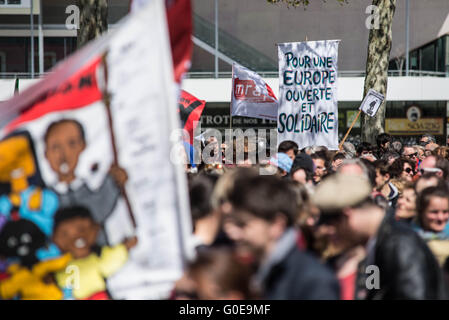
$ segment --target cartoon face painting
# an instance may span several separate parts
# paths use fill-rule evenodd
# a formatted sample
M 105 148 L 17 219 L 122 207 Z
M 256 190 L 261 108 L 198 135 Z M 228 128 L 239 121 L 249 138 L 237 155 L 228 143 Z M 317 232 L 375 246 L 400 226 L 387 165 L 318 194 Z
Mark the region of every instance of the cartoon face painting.
M 84 131 L 80 123 L 75 120 L 60 120 L 60 121 L 52 123 L 48 128 L 44 138 L 46 147 L 45 150 L 45 155 L 52 169 L 58 176 L 59 181 L 69 183 L 75 179 L 75 171 L 78 161 L 80 155 L 86 147 L 84 133 Z

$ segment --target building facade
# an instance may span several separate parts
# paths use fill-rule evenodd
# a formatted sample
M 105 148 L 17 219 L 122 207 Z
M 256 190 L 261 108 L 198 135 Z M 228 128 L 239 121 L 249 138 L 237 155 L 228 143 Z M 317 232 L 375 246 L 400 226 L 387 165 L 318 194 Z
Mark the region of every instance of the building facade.
M 261 74 L 278 94 L 277 43 L 310 40 L 341 39 L 339 54 L 339 134 L 343 136 L 356 113 L 363 96 L 363 84 L 369 31 L 368 25 L 373 22 L 371 0 L 350 1 L 342 5 L 335 1 L 314 1 L 306 8 L 288 8 L 284 5 L 274 5 L 262 0 L 192 0 L 194 28 L 193 36 L 194 48 L 191 69 L 183 84 L 184 89 L 207 102 L 202 119 L 202 128 L 255 127 L 274 128 L 277 123 L 247 118 L 233 118 L 229 116 L 231 89 L 231 62 L 237 62 Z M 398 0 L 393 25 L 393 44 L 391 52 L 389 87 L 387 95 L 386 132 L 408 139 L 424 132 L 433 132 L 441 142 L 446 142 L 449 92 L 449 0 Z M 67 26 L 75 21 L 70 19 L 76 0 L 33 0 L 33 33 L 30 28 L 31 0 L 0 0 L 0 101 L 8 98 L 12 94 L 14 78 L 20 77 L 23 88 L 34 81 L 30 79 L 33 73 L 38 77 L 41 70 L 47 72 L 57 63 L 76 50 L 76 30 Z M 119 20 L 127 14 L 130 2 L 123 0 L 109 0 L 109 29 L 115 28 Z M 356 124 L 351 137 L 357 141 L 361 125 Z M 406 63 L 407 47 L 409 52 L 408 75 Z M 34 64 L 31 58 L 31 46 L 34 46 Z M 34 33 L 34 45 L 30 44 Z

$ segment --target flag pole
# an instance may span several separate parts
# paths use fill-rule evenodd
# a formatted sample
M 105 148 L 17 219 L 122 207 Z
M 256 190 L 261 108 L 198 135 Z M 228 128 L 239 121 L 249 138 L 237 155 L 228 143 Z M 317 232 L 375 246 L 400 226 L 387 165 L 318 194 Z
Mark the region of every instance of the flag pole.
M 107 64 L 106 60 L 107 52 L 102 56 L 102 63 L 104 70 L 104 91 L 102 92 L 103 100 L 105 104 L 108 122 L 108 126 L 111 144 L 112 144 L 113 156 L 113 164 L 119 166 L 118 161 L 118 156 L 115 138 L 113 127 L 113 123 L 112 114 L 110 108 L 110 95 L 107 88 L 108 73 Z M 134 214 L 128 197 L 124 186 L 120 186 L 122 196 L 125 202 L 134 230 L 137 226 Z
M 339 150 L 341 150 L 344 143 L 353 127 L 354 126 L 362 111 L 361 109 L 360 109 L 357 115 L 354 119 L 351 125 L 343 139 L 340 143 L 339 148 Z

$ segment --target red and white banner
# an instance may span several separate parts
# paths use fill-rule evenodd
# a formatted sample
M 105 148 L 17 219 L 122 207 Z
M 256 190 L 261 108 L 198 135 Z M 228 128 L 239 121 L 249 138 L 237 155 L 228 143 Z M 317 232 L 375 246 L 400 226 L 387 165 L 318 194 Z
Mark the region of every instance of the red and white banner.
M 191 0 L 165 0 L 166 5 L 168 26 L 170 37 L 170 44 L 172 49 L 172 53 L 174 72 L 175 82 L 180 83 L 185 72 L 189 70 L 191 63 L 191 59 L 193 48 L 193 44 L 191 38 L 193 25 L 192 20 L 192 11 Z M 137 11 L 151 0 L 132 0 L 131 5 L 131 11 Z
M 272 90 L 258 74 L 238 64 L 234 63 L 233 66 L 233 76 L 231 104 L 231 114 L 234 116 L 240 116 L 273 120 L 277 120 L 278 104 L 277 99 Z
M 173 78 L 172 60 L 163 0 L 153 0 L 123 20 L 118 27 L 107 35 L 89 44 L 61 63 L 39 82 L 0 105 L 0 120 L 17 115 L 2 131 L 0 147 L 0 246 L 3 255 L 3 245 L 12 231 L 20 233 L 22 224 L 39 234 L 25 261 L 10 250 L 7 258 L 19 258 L 20 267 L 30 267 L 48 263 L 69 252 L 73 258 L 65 263 L 78 269 L 73 287 L 68 288 L 70 277 L 65 268 L 56 272 L 56 283 L 49 296 L 46 291 L 33 296 L 27 295 L 26 284 L 16 292 L 22 299 L 60 299 L 64 294 L 67 299 L 89 299 L 93 297 L 105 297 L 107 291 L 114 299 L 152 299 L 167 298 L 175 282 L 182 274 L 184 261 L 193 254 L 188 239 L 192 234 L 185 174 L 181 164 L 170 160 L 172 151 L 181 141 L 173 141 L 172 133 L 180 128 Z M 71 228 L 76 233 L 74 217 L 81 213 L 79 207 L 86 208 L 98 228 L 86 228 L 95 233 L 94 237 L 75 236 L 66 238 L 69 243 L 62 245 L 58 235 L 65 233 L 59 228 Z M 58 211 L 76 207 L 75 212 L 60 216 L 57 226 L 53 218 Z M 6 280 L 11 288 L 18 275 L 7 270 Z M 1 299 L 17 297 L 15 291 L 8 296 L 1 296 L 5 291 L 0 290 Z M 129 241 L 134 235 L 138 243 L 132 246 Z

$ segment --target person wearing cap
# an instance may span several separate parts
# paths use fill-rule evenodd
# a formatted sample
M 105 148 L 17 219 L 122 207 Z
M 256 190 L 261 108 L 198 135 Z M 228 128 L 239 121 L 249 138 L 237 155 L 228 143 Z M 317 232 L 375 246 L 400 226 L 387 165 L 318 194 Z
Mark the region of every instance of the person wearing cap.
M 360 264 L 355 297 L 359 299 L 377 300 L 402 299 L 445 299 L 442 275 L 437 261 L 423 240 L 409 227 L 396 221 L 390 215 L 386 215 L 385 210 L 376 205 L 370 197 L 371 185 L 366 179 L 360 176 L 340 174 L 338 173 L 325 180 L 317 187 L 311 199 L 319 207 L 321 214 L 317 225 L 326 225 L 331 227 L 329 235 L 333 242 L 339 244 L 341 249 L 348 250 L 361 244 L 365 249 L 366 259 Z
M 293 161 L 286 153 L 277 153 L 276 157 L 271 158 L 269 163 L 274 166 L 278 168 L 278 174 L 282 177 L 284 177 L 288 175 L 292 167 Z

